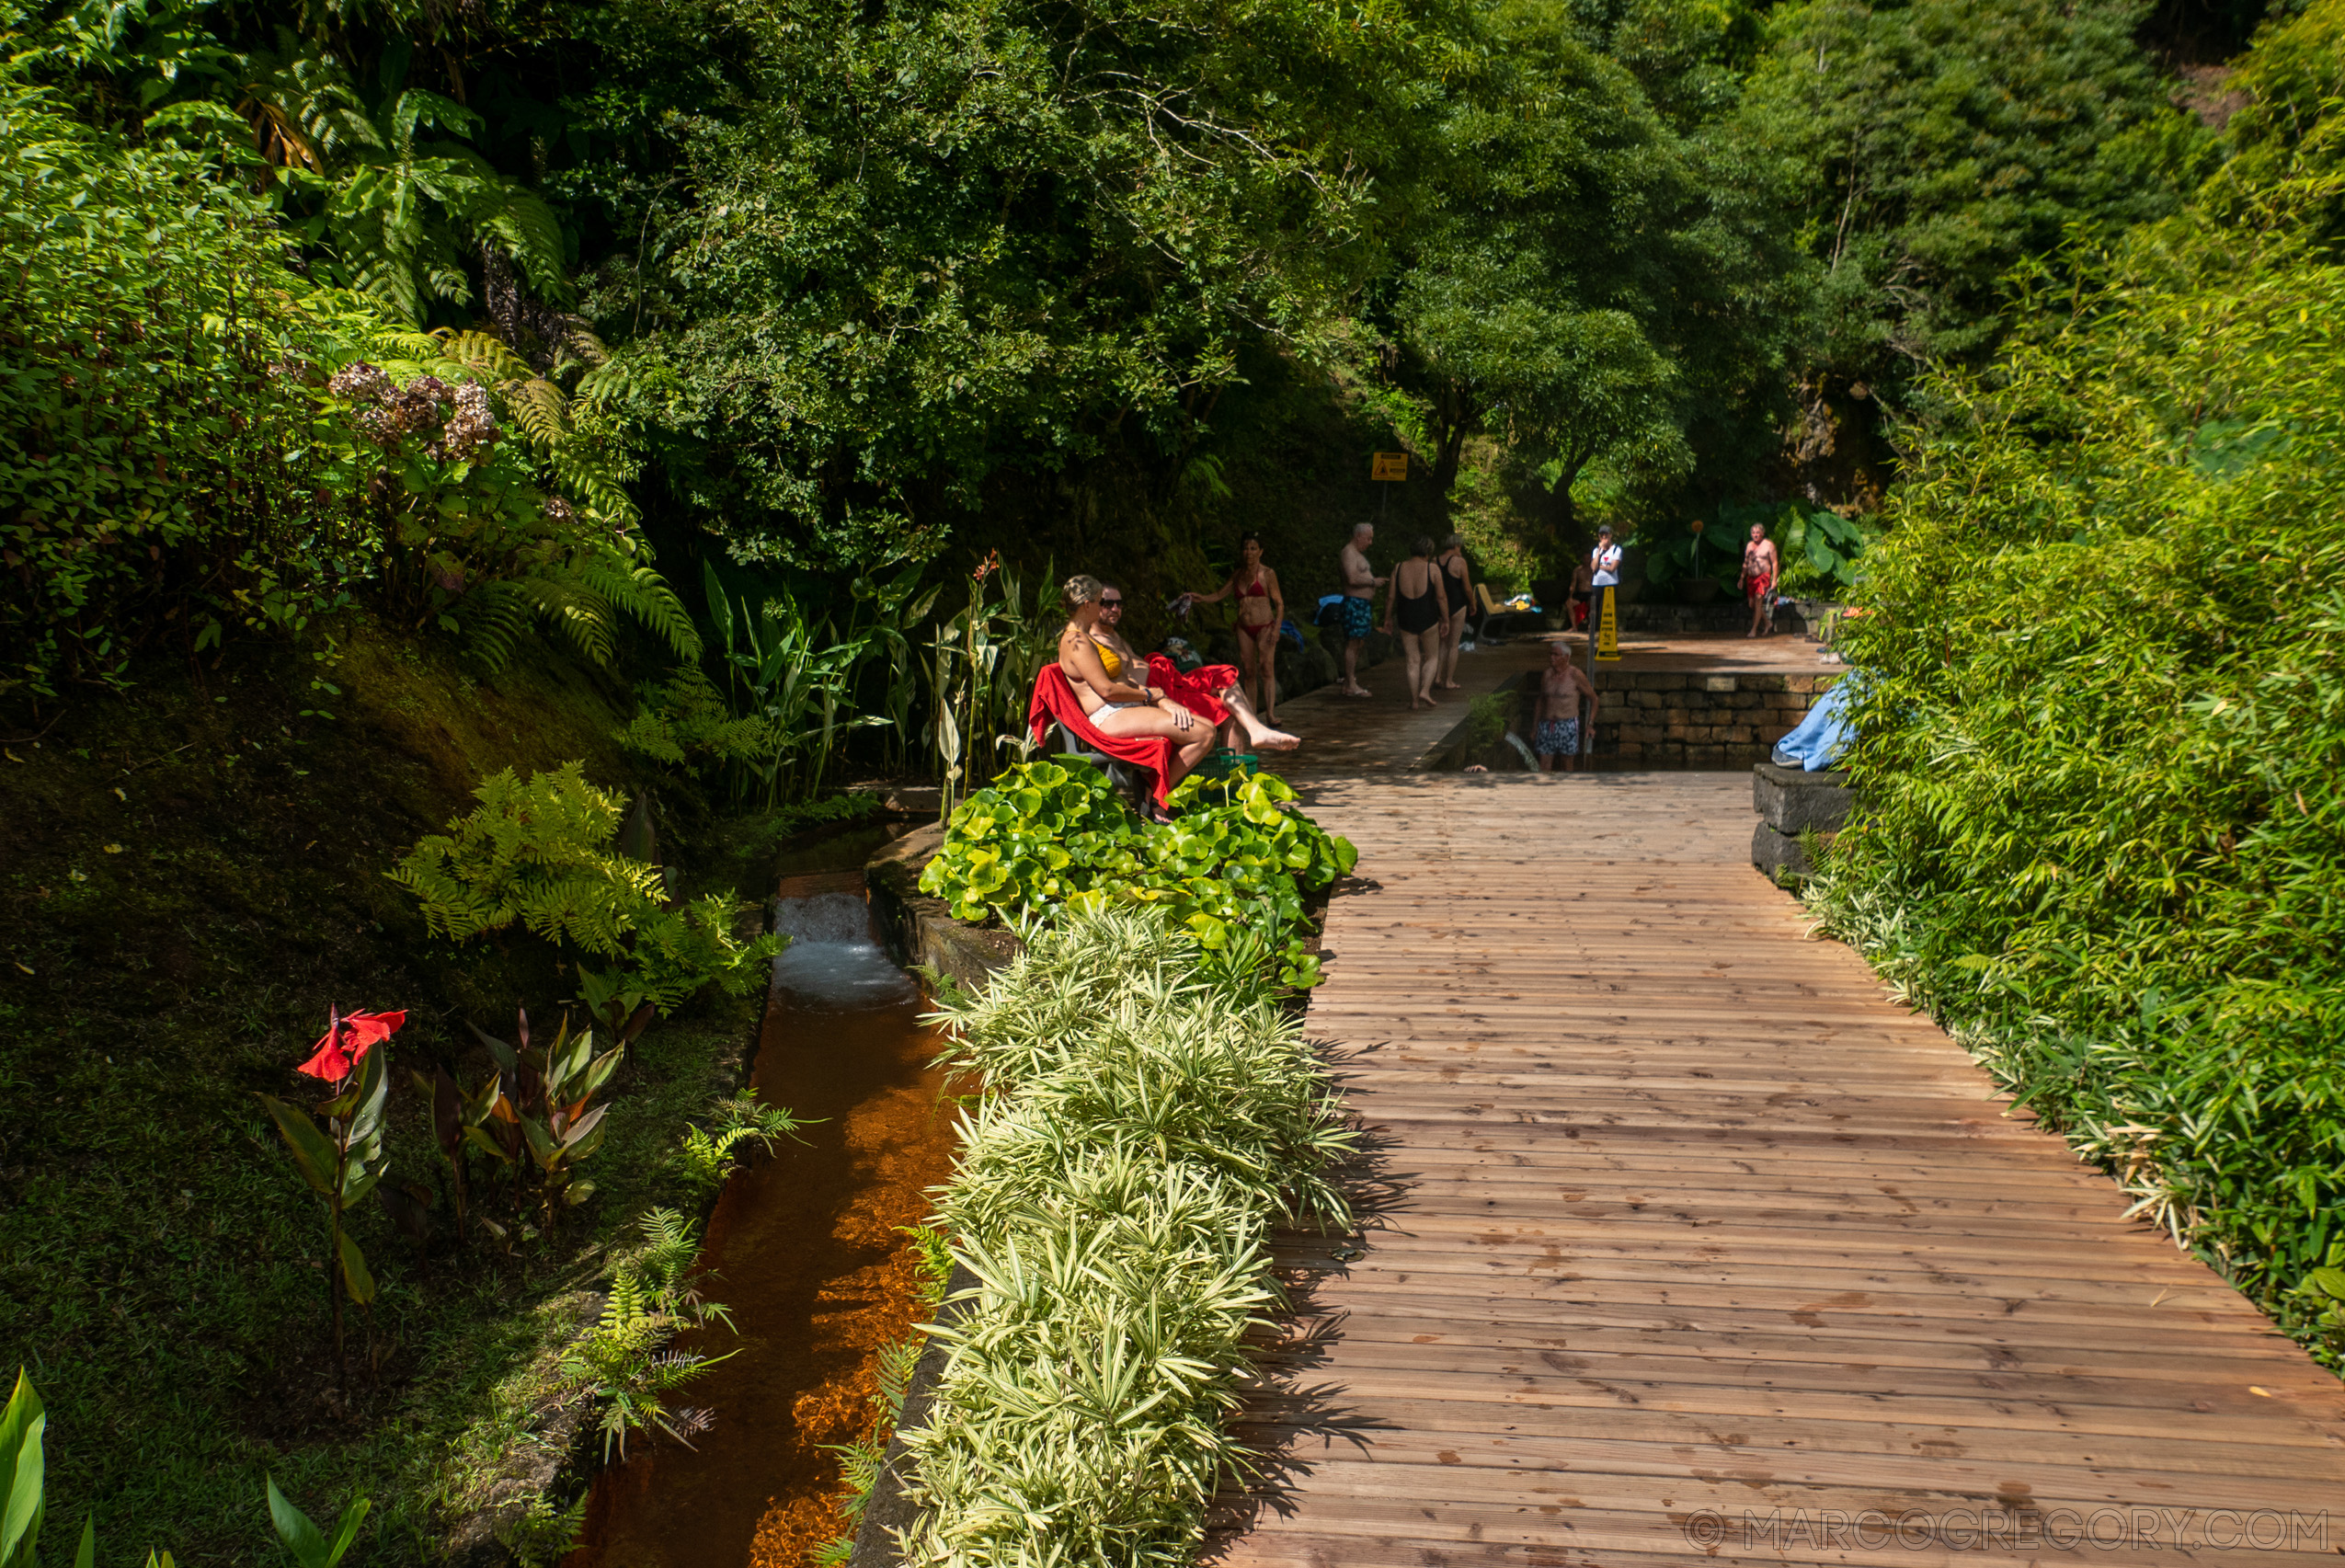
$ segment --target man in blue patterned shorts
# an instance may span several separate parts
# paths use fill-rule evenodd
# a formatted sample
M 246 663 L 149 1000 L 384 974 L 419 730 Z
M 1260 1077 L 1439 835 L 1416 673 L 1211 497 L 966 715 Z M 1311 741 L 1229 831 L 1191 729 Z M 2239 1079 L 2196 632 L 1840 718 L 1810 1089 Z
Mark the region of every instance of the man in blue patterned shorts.
M 1350 541 L 1338 556 L 1343 584 L 1345 641 L 1343 658 L 1342 695 L 1365 698 L 1370 694 L 1357 681 L 1356 668 L 1360 647 L 1375 627 L 1374 595 L 1389 579 L 1375 575 L 1366 554 L 1374 538 L 1374 525 L 1363 521 L 1355 526 Z
M 1576 771 L 1576 761 L 1582 749 L 1583 723 L 1581 702 L 1584 697 L 1586 704 L 1584 721 L 1591 738 L 1600 698 L 1591 681 L 1573 664 L 1570 642 L 1560 636 L 1550 644 L 1550 662 L 1542 676 L 1535 714 L 1533 750 L 1539 755 L 1545 772 L 1554 772 L 1559 757 L 1565 771 Z

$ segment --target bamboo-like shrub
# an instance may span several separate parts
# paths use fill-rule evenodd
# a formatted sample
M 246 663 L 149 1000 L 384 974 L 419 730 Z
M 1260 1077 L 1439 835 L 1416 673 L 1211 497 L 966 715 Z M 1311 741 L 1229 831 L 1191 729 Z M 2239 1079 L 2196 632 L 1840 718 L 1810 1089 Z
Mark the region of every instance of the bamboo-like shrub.
M 1349 1209 L 1328 1168 L 1354 1147 L 1319 1060 L 1268 991 L 1207 962 L 1186 928 L 1161 909 L 1071 910 L 1054 925 L 1029 929 L 1024 951 L 980 995 L 944 1009 L 959 1070 L 981 1076 L 988 1092 L 965 1116 L 962 1165 L 940 1199 L 939 1220 L 978 1283 L 960 1319 L 939 1332 L 952 1348 L 927 1425 L 907 1435 L 923 1519 L 906 1544 L 909 1562 L 982 1568 L 1057 1562 L 1168 1563 L 1192 1560 L 1218 1479 L 1246 1468 L 1246 1452 L 1226 1429 L 1246 1367 L 1241 1337 L 1277 1300 L 1265 1240 L 1274 1224 L 1348 1225 Z

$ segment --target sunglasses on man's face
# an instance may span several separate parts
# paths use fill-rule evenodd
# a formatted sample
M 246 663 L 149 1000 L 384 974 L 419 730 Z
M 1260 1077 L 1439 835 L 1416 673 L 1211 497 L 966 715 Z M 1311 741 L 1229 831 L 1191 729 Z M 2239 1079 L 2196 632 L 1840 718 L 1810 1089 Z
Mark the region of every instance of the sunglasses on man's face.
M 1124 601 L 1119 598 L 1112 598 L 1103 597 L 1100 602 L 1103 609 L 1120 609 Z

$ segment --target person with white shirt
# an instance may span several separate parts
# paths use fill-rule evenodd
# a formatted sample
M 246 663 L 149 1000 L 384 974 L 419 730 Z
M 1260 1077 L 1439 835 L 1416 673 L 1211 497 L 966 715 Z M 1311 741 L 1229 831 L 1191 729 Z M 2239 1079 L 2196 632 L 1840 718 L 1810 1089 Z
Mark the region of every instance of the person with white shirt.
M 1592 591 L 1586 630 L 1591 649 L 1597 638 L 1607 600 L 1613 597 L 1619 581 L 1619 573 L 1622 559 L 1622 549 L 1615 541 L 1612 527 L 1608 524 L 1599 527 L 1597 542 L 1590 556 Z

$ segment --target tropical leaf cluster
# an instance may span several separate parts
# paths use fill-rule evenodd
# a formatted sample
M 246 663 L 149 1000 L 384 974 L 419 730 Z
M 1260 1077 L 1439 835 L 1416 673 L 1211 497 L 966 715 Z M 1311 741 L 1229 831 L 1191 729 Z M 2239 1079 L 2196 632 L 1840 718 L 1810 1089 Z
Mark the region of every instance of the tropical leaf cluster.
M 134 652 L 161 644 L 200 654 L 237 632 L 298 633 L 317 618 L 365 601 L 467 633 L 492 665 L 533 624 L 554 630 L 589 660 L 612 661 L 623 616 L 641 623 L 681 658 L 697 657 L 700 643 L 682 607 L 641 555 L 625 480 L 633 460 L 608 412 L 607 400 L 631 385 L 588 337 L 542 374 L 483 332 L 395 333 L 364 298 L 291 273 L 273 213 L 207 153 L 109 141 L 64 113 L 53 94 L 0 74 L 0 620 L 9 646 L 0 681 L 53 696 L 60 682 L 120 682 Z
M 1328 835 L 1297 807 L 1293 790 L 1273 773 L 1184 780 L 1171 797 L 1179 814 L 1170 825 L 1147 824 L 1126 808 L 1104 775 L 1083 761 L 1039 761 L 1014 765 L 953 811 L 941 851 L 921 873 L 921 890 L 946 899 L 956 918 L 974 921 L 1127 903 L 1158 906 L 1180 921 L 1209 953 L 1259 940 L 1279 955 L 1281 980 L 1302 989 L 1318 983 L 1318 963 L 1309 944 L 1305 894 L 1326 889 L 1356 863 L 1356 852 L 1348 841 Z
M 2335 957 L 2345 929 L 2345 815 L 2335 784 L 2345 756 L 2345 266 L 2328 235 L 2325 187 L 2303 177 L 2138 233 L 2063 292 L 2057 328 L 2035 332 L 1990 375 L 1945 377 L 1931 390 L 1959 418 L 1917 441 L 1889 535 L 1868 556 L 1867 607 L 1846 643 L 1867 680 L 1854 758 L 1867 812 L 1836 844 L 1813 897 L 1831 929 L 1860 944 L 1886 974 L 1958 1028 L 2019 1097 L 2126 1183 L 2145 1215 L 2171 1229 L 2331 1361 L 2344 1360 L 2345 1104 L 2345 983 Z M 2280 46 L 2337 24 L 2334 0 L 2271 35 Z
M 850 581 L 844 604 L 811 593 L 803 601 L 785 590 L 738 601 L 712 565 L 704 564 L 704 599 L 715 635 L 713 654 L 722 683 L 699 664 L 682 665 L 666 681 L 639 686 L 640 710 L 616 736 L 623 745 L 657 761 L 686 768 L 740 805 L 806 804 L 818 793 L 854 729 L 885 728 L 900 762 L 919 679 L 909 634 L 926 619 L 938 590 L 921 591 L 919 565 Z
M 982 1078 L 987 1093 L 965 1117 L 963 1159 L 940 1201 L 938 1222 L 978 1283 L 951 1325 L 932 1328 L 951 1348 L 930 1418 L 906 1439 L 915 1460 L 909 1488 L 925 1507 L 906 1551 L 914 1562 L 983 1565 L 1188 1562 L 1202 1537 L 1206 1505 L 1221 1476 L 1244 1472 L 1247 1453 L 1226 1427 L 1248 1368 L 1241 1336 L 1278 1303 L 1266 1243 L 1273 1225 L 1346 1225 L 1350 1213 L 1330 1169 L 1354 1148 L 1321 1067 L 1293 1019 L 1260 989 L 1237 985 L 1210 967 L 1192 931 L 1165 909 L 1081 908 L 1028 931 L 1024 951 L 976 997 L 949 1003 L 942 1013 L 958 1070 Z
M 764 967 L 787 939 L 768 933 L 741 940 L 734 932 L 740 906 L 729 894 L 708 894 L 688 902 L 670 897 L 659 866 L 626 853 L 618 841 L 625 809 L 620 797 L 586 781 L 580 762 L 521 780 L 509 768 L 484 781 L 475 791 L 479 808 L 449 823 L 449 832 L 423 837 L 388 875 L 418 898 L 429 930 L 455 942 L 516 926 L 618 965 L 629 988 L 665 1013 L 711 982 L 735 994 L 761 982 Z

